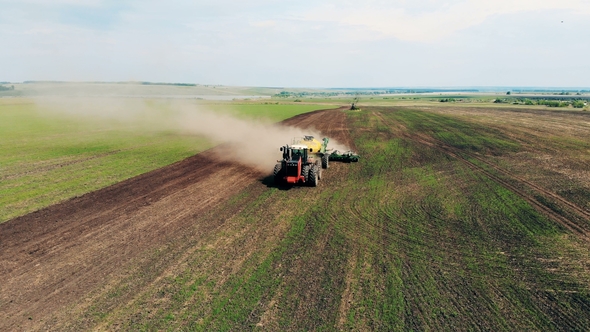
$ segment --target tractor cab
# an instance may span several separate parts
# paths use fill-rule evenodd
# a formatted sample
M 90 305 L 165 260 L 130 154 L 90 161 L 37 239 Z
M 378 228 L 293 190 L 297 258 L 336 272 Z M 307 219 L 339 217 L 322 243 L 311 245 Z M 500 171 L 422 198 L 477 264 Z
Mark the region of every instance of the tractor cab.
M 308 148 L 307 146 L 297 145 L 292 145 L 290 151 L 291 149 L 291 161 L 297 161 L 300 159 L 304 161 L 307 161 L 308 157 Z

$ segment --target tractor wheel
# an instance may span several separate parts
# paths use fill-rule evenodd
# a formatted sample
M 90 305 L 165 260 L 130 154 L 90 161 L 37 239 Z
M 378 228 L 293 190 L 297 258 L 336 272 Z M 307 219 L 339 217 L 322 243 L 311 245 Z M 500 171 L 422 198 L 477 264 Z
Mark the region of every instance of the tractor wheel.
M 309 165 L 304 165 L 302 168 L 301 174 L 304 178 L 307 183 L 309 181 L 309 177 L 310 167 Z
M 273 171 L 275 184 L 279 184 L 282 182 L 281 175 L 282 167 L 281 163 L 277 163 L 275 166 Z
M 326 169 L 329 168 L 329 155 L 327 153 L 322 156 L 322 168 Z
M 319 181 L 318 175 L 320 168 L 319 168 L 315 165 L 313 165 L 310 170 L 309 173 L 309 185 L 313 187 L 316 187 L 318 184 L 318 179 Z

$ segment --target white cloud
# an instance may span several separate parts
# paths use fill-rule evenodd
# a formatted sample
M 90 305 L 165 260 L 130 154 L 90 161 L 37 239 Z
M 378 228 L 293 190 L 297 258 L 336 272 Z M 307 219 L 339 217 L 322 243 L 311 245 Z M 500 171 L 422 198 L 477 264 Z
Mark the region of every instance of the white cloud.
M 385 3 L 381 1 L 366 1 L 355 5 L 349 2 L 344 5 L 340 4 L 325 4 L 303 13 L 302 18 L 307 21 L 322 22 L 335 22 L 345 27 L 349 26 L 366 30 L 366 39 L 385 38 L 393 37 L 401 40 L 427 42 L 446 37 L 460 30 L 479 25 L 491 17 L 499 15 L 513 14 L 523 12 L 567 10 L 573 12 L 577 15 L 590 15 L 590 2 L 582 0 L 498 0 L 492 1 L 468 0 L 449 4 L 436 1 L 429 1 L 409 10 L 405 7 L 405 1 L 395 1 L 391 3 Z

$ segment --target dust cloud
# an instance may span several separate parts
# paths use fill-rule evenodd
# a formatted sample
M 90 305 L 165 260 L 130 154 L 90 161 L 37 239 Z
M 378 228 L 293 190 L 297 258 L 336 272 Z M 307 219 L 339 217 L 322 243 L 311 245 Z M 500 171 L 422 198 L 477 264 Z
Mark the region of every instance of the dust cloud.
M 172 100 L 154 100 L 139 98 L 105 97 L 64 97 L 54 96 L 34 98 L 39 109 L 102 125 L 110 123 L 132 131 L 166 132 L 181 135 L 192 135 L 204 137 L 217 145 L 224 145 L 216 150 L 220 158 L 241 163 L 267 173 L 282 155 L 278 148 L 286 144 L 291 144 L 293 138 L 311 135 L 321 140 L 324 136 L 316 130 L 311 130 L 282 125 L 265 120 L 254 120 L 236 117 L 229 112 L 209 109 L 207 104 L 188 99 Z M 344 146 L 331 139 L 328 148 L 347 150 Z

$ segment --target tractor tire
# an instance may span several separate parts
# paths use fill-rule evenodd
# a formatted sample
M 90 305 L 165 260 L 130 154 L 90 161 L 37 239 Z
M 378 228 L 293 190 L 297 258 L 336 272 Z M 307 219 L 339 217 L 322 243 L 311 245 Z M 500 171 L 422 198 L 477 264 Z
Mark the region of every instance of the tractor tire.
M 329 155 L 327 153 L 322 156 L 322 168 L 326 169 L 329 168 Z
M 282 180 L 281 175 L 282 171 L 282 167 L 281 163 L 277 163 L 274 168 L 273 172 L 275 184 L 282 184 Z
M 313 187 L 317 187 L 319 179 L 318 174 L 320 170 L 320 168 L 316 166 L 318 165 L 313 165 L 310 170 L 309 173 L 309 185 Z
M 304 165 L 302 168 L 301 174 L 304 178 L 307 183 L 309 180 L 310 165 Z
M 281 163 L 277 163 L 274 167 L 273 174 L 275 176 L 279 175 L 281 171 L 282 166 Z

